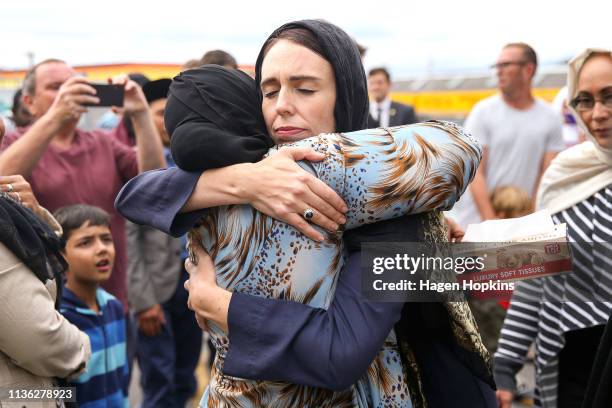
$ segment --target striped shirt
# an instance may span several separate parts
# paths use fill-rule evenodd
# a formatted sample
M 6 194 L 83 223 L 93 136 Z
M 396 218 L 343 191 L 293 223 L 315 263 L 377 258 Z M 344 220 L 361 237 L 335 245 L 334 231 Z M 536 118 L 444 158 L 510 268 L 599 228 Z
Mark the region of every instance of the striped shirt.
M 126 347 L 126 333 L 124 313 L 122 304 L 113 296 L 101 288 L 97 288 L 96 297 L 100 311 L 97 313 L 91 309 L 70 290 L 64 286 L 63 296 L 60 311 L 66 318 L 89 336 L 92 354 L 87 364 L 86 372 L 74 380 L 70 381 L 68 385 L 76 387 L 76 398 L 80 408 L 93 408 L 128 407 L 127 389 L 128 385 L 128 371 Z
M 572 255 L 573 269 L 572 273 L 518 282 L 501 333 L 498 350 L 495 354 L 495 378 L 498 388 L 516 390 L 515 374 L 521 368 L 530 345 L 535 342 L 536 352 L 536 391 L 540 398 L 541 406 L 548 408 L 557 407 L 558 357 L 565 344 L 565 333 L 605 324 L 612 312 L 612 183 L 587 199 L 552 216 L 555 224 L 566 223 L 568 228 L 568 240 L 577 244 L 572 245 Z M 593 353 L 597 350 L 584 350 Z

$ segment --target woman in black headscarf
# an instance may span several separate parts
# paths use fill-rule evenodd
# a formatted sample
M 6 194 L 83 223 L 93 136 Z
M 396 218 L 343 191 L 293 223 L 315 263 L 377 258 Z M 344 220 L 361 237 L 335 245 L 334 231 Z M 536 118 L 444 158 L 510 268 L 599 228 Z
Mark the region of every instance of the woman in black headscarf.
M 260 119 L 258 113 L 254 112 L 250 104 L 256 101 L 255 88 L 248 88 L 249 78 L 244 74 L 211 67 L 186 72 L 176 78 L 171 89 L 166 118 L 169 132 L 172 136 L 173 154 L 178 164 L 190 170 L 201 170 L 218 165 L 227 165 L 237 162 L 258 160 L 272 142 L 260 122 L 251 120 L 247 127 L 242 118 Z M 352 41 L 334 25 L 317 21 L 306 21 L 287 24 L 276 31 L 277 36 L 296 28 L 306 28 L 315 33 L 321 33 L 317 39 L 323 49 L 324 56 L 333 55 L 330 59 L 338 84 L 334 116 L 337 128 L 347 130 L 358 129 L 367 115 L 367 96 L 365 92 L 365 77 L 359 61 L 349 64 L 351 54 L 341 50 L 354 48 Z M 308 369 L 295 363 L 299 359 L 299 347 L 291 349 L 286 347 L 291 341 L 285 341 L 285 353 L 295 352 L 298 356 L 280 357 L 278 345 L 268 341 L 266 347 L 253 350 L 259 357 L 254 361 L 241 351 L 240 338 L 230 336 L 232 345 L 225 361 L 224 373 L 251 378 L 284 380 L 336 389 L 342 389 L 357 381 L 358 377 L 345 384 L 341 381 L 336 385 L 325 379 L 325 374 L 310 376 L 304 374 Z M 309 335 L 298 325 L 286 325 L 290 321 L 311 324 L 315 309 L 308 311 L 306 306 L 297 304 L 291 305 L 277 301 L 244 295 L 235 294 L 231 301 L 236 313 L 258 310 L 275 311 L 266 314 L 273 322 L 256 336 L 263 339 L 269 334 L 284 335 L 288 338 Z M 361 242 L 375 236 L 377 241 L 416 241 L 426 224 L 444 234 L 432 213 L 425 216 L 399 221 L 381 222 L 347 232 L 345 237 L 351 251 L 358 251 Z M 448 340 L 452 335 L 447 315 L 441 306 L 413 305 L 404 317 L 403 324 L 408 331 L 429 320 L 425 326 L 432 330 L 421 330 L 421 337 L 440 335 Z M 366 364 L 356 363 L 349 357 L 344 365 L 348 372 L 362 365 L 356 372 L 363 372 L 378 350 L 391 326 L 399 317 L 401 306 L 395 305 L 385 308 L 366 302 L 365 308 L 384 320 L 380 333 L 360 338 L 374 347 L 370 357 L 365 357 Z M 344 303 L 339 292 L 354 298 L 355 292 L 350 288 L 359 272 L 349 270 L 341 279 L 334 303 Z M 427 400 L 430 406 L 443 406 L 433 392 Z M 426 375 L 421 386 L 427 388 L 437 385 Z M 230 333 L 245 333 L 245 328 L 235 323 Z M 258 77 L 261 78 L 261 68 L 266 46 L 258 61 Z M 208 136 L 216 131 L 223 130 L 223 138 Z M 413 399 L 419 399 L 419 387 L 415 383 Z M 473 406 L 482 406 L 477 400 L 465 398 Z M 341 71 L 345 67 L 359 67 L 355 72 Z M 460 395 L 454 394 L 452 402 L 462 401 Z M 246 366 L 257 367 L 255 371 L 241 368 Z M 457 387 L 459 394 L 470 391 Z M 252 322 L 253 318 L 245 318 L 241 322 Z M 295 331 L 287 333 L 287 327 L 293 327 Z M 360 255 L 354 254 L 352 258 L 357 261 Z M 235 81 L 233 87 L 226 81 Z M 429 353 L 441 351 L 432 348 Z M 448 353 L 439 359 L 448 359 Z M 437 382 L 444 379 L 438 374 Z M 361 83 L 354 78 L 364 78 Z M 345 356 L 352 354 L 345 349 Z M 354 306 L 354 300 L 346 303 Z M 282 361 L 282 367 L 275 366 Z M 356 327 L 360 322 L 353 322 Z

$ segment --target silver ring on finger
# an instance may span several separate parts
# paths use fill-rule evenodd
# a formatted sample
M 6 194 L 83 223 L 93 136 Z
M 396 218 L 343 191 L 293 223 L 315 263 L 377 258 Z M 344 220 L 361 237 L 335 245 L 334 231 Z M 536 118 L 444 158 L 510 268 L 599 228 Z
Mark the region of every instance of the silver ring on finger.
M 303 212 L 302 214 L 305 220 L 310 221 L 312 220 L 315 214 L 313 209 L 309 208 L 306 208 Z
M 8 193 L 12 193 L 14 190 L 14 188 L 12 184 L 10 183 L 8 184 L 7 185 L 7 191 Z

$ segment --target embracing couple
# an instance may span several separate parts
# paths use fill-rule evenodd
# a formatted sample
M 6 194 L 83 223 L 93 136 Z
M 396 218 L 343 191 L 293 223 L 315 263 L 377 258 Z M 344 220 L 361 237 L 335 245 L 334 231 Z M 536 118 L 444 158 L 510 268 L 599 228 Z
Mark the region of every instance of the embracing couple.
M 496 407 L 490 359 L 466 302 L 388 303 L 367 301 L 361 297 L 360 254 L 362 242 L 440 242 L 448 239 L 442 210 L 451 208 L 473 178 L 482 154 L 478 142 L 453 123 L 432 121 L 403 127 L 366 130 L 368 99 L 365 74 L 356 44 L 342 29 L 321 20 L 306 20 L 287 23 L 273 32 L 264 44 L 257 59 L 255 81 L 240 71 L 207 65 L 178 75 L 170 88 L 165 118 L 174 158 L 180 168 L 147 172 L 129 182 L 115 201 L 120 213 L 137 223 L 148 224 L 177 236 L 189 232 L 193 276 L 186 285 L 200 325 L 208 329 L 217 351 L 209 385 L 200 403 L 205 407 Z

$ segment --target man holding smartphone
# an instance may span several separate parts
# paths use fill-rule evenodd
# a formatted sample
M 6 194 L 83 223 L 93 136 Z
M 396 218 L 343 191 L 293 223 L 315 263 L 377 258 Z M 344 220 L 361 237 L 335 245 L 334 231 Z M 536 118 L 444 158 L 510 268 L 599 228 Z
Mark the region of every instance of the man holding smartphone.
M 111 228 L 117 249 L 117 255 L 114 270 L 105 288 L 119 299 L 127 312 L 126 248 L 125 221 L 116 211 L 113 204 L 115 197 L 125 182 L 139 173 L 146 170 L 165 167 L 162 145 L 156 131 L 148 104 L 139 86 L 125 77 L 114 78 L 111 82 L 124 88 L 124 114 L 129 115 L 133 124 L 138 146 L 136 150 L 119 142 L 107 132 L 98 130 L 84 131 L 77 127 L 81 115 L 87 111 L 87 106 L 97 105 L 101 102 L 95 91 L 85 77 L 77 76 L 75 71 L 62 60 L 50 59 L 37 64 L 28 71 L 23 86 L 23 102 L 35 119 L 33 125 L 21 132 L 10 133 L 5 138 L 0 155 L 0 175 L 22 175 L 29 181 L 40 204 L 53 212 L 60 207 L 73 204 L 84 203 L 100 207 L 111 214 Z

